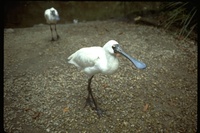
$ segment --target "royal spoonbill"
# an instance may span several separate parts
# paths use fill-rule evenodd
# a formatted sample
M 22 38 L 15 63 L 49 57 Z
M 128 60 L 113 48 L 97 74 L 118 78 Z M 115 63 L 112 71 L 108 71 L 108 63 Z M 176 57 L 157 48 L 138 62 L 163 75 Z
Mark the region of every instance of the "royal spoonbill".
M 47 9 L 45 10 L 44 14 L 46 21 L 50 26 L 51 33 L 52 37 L 52 41 L 54 41 L 52 28 L 51 25 L 54 25 L 55 26 L 56 36 L 57 34 L 57 39 L 59 39 L 59 36 L 56 29 L 56 25 L 58 20 L 60 20 L 59 15 L 56 9 L 52 7 L 53 8 Z
M 92 47 L 88 47 L 82 48 L 74 53 L 70 56 L 68 58 L 68 63 L 72 64 L 79 68 L 79 69 L 83 71 L 89 76 L 87 89 L 88 91 L 88 95 L 86 99 L 86 103 L 85 106 L 89 104 L 91 108 L 96 110 L 99 117 L 100 116 L 101 116 L 103 112 L 98 106 L 93 96 L 91 87 L 90 87 L 92 79 L 94 76 L 94 75 L 99 73 L 106 74 L 111 74 L 115 72 L 118 68 L 119 65 L 118 60 L 116 55 L 119 53 L 120 54 L 124 56 L 132 62 L 136 68 L 141 69 L 142 69 L 146 68 L 146 64 L 143 63 L 132 57 L 123 51 L 118 42 L 114 40 L 110 40 L 102 47 L 96 46 Z M 94 107 L 92 107 L 92 102 L 94 105 Z

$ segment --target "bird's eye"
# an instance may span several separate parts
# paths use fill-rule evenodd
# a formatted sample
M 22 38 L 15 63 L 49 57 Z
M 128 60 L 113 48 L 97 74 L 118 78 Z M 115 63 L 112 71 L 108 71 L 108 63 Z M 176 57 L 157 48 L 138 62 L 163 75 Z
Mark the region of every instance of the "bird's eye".
M 117 46 L 113 45 L 112 48 L 115 48 Z

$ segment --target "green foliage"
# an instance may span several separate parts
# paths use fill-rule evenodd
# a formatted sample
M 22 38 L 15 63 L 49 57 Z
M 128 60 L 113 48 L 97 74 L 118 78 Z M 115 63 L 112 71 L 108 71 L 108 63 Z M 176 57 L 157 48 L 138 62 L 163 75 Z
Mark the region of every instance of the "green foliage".
M 197 15 L 197 8 L 189 2 L 171 2 L 173 3 L 166 4 L 166 8 L 168 12 L 167 15 L 168 15 L 168 19 L 166 20 L 165 27 L 167 29 L 172 28 L 170 27 L 175 26 L 179 27 L 180 25 L 180 29 L 178 33 L 178 36 L 184 36 L 184 39 L 188 38 L 195 29 L 197 26 L 196 13 Z

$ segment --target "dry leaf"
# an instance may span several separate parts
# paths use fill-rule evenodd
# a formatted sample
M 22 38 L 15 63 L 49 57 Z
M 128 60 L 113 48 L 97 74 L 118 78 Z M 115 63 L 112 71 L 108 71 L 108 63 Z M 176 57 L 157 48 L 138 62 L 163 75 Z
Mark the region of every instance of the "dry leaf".
M 63 111 L 64 113 L 69 111 L 69 108 L 67 107 L 63 109 Z
M 40 116 L 40 112 L 36 112 L 32 117 L 34 119 L 38 118 Z
M 143 111 L 147 111 L 147 110 L 149 106 L 150 105 L 146 104 L 143 109 Z

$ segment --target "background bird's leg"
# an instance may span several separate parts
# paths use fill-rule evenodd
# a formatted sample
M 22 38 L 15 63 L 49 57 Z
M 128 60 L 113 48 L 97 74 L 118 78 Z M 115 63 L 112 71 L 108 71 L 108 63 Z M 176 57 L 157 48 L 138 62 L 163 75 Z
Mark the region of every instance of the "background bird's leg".
M 51 42 L 52 41 L 54 41 L 52 29 L 52 28 L 50 23 L 50 27 L 52 38 Z
M 59 39 L 59 36 L 57 32 L 56 25 L 55 23 L 55 30 L 57 35 L 57 39 Z

